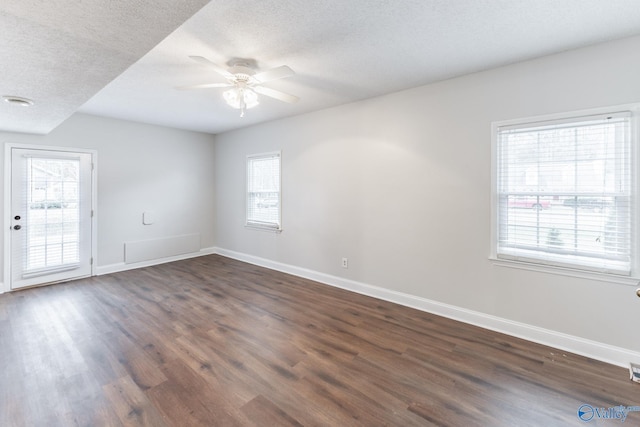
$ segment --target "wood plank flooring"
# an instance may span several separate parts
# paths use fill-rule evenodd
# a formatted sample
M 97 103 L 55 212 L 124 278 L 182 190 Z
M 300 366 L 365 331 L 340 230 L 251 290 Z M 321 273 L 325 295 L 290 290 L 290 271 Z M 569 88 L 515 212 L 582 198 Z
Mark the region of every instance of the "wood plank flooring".
M 215 255 L 2 295 L 0 299 L 0 426 L 461 426 L 551 426 L 584 425 L 576 414 L 581 404 L 603 407 L 640 405 L 640 385 L 630 382 L 625 369 L 414 310 Z M 640 425 L 640 412 L 630 412 L 624 425 Z M 620 420 L 600 420 L 591 425 L 616 425 Z

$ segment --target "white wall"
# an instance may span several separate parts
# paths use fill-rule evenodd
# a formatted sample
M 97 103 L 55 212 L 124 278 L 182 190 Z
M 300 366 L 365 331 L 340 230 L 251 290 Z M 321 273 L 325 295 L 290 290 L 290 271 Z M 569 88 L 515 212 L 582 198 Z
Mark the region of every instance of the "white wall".
M 499 68 L 365 101 L 230 132 L 216 137 L 217 246 L 247 259 L 262 259 L 281 265 L 335 277 L 473 311 L 614 347 L 640 352 L 637 328 L 640 323 L 640 302 L 632 286 L 501 267 L 490 261 L 491 185 L 491 122 L 495 121 L 629 103 L 640 102 L 640 38 L 636 37 Z M 245 155 L 282 149 L 283 174 L 283 233 L 277 234 L 244 229 Z M 349 257 L 349 269 L 341 269 L 340 258 Z
M 80 114 L 76 114 L 46 136 L 0 132 L 0 142 L 83 148 L 98 150 L 98 248 L 97 261 L 99 269 L 117 268 L 124 260 L 124 242 L 156 239 L 196 233 L 201 235 L 201 248 L 214 247 L 215 202 L 213 165 L 214 151 L 214 139 L 211 135 Z M 154 225 L 142 225 L 142 213 L 146 210 L 155 211 L 156 219 Z

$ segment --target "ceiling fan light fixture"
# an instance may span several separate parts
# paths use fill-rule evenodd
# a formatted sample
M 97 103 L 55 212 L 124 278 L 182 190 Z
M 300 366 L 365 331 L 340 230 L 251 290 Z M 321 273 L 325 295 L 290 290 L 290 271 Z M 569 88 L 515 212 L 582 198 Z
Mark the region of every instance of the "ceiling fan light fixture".
M 252 59 L 233 58 L 226 64 L 231 68 L 227 70 L 219 66 L 202 56 L 189 56 L 194 60 L 208 66 L 227 80 L 227 83 L 208 83 L 176 87 L 178 90 L 195 89 L 220 88 L 224 87 L 231 88 L 223 92 L 223 96 L 228 105 L 235 109 L 240 109 L 240 117 L 243 117 L 247 109 L 253 108 L 259 104 L 258 95 L 261 95 L 291 104 L 296 103 L 300 98 L 277 90 L 262 86 L 265 83 L 275 80 L 293 76 L 295 72 L 289 67 L 284 65 L 263 71 L 256 72 L 256 61 Z
M 223 96 L 228 105 L 233 108 L 241 110 L 241 118 L 244 114 L 245 110 L 255 107 L 259 104 L 258 97 L 256 92 L 249 88 L 235 87 L 231 89 L 223 92 Z

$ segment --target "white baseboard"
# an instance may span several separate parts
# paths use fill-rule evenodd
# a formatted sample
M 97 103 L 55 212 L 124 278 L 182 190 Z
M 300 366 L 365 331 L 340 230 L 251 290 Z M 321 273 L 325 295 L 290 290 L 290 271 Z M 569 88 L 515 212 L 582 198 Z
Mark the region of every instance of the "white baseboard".
M 195 252 L 177 255 L 169 257 L 161 258 L 132 263 L 127 263 L 123 262 L 102 266 L 97 266 L 95 273 L 97 276 L 101 275 L 119 272 L 161 264 L 171 262 L 197 257 L 214 254 L 217 253 L 216 248 L 202 248 L 199 252 Z
M 622 367 L 628 368 L 629 362 L 640 363 L 640 353 L 627 349 L 606 344 L 519 322 L 403 293 L 331 275 L 246 254 L 219 248 L 215 248 L 215 253 L 252 264 L 283 272 L 329 285 L 405 306 L 520 338 Z
M 4 283 L 2 282 L 0 282 L 0 294 L 3 294 L 5 291 L 4 287 Z

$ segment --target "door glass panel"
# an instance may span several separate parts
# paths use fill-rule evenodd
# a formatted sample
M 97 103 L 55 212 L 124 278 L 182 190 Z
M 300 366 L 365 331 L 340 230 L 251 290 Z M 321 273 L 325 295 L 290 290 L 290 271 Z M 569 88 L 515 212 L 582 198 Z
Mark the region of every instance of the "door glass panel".
M 27 198 L 26 235 L 24 265 L 24 272 L 48 268 L 52 268 L 79 263 L 79 231 L 80 227 L 79 218 L 80 161 L 72 159 L 27 158 Z

